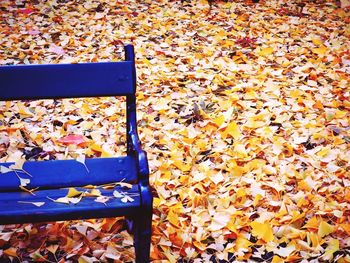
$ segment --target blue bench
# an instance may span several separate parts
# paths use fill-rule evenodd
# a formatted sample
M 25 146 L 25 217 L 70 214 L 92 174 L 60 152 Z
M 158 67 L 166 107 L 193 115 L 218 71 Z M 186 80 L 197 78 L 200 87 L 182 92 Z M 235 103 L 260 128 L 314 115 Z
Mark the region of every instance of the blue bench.
M 69 220 L 125 216 L 128 228 L 134 235 L 136 262 L 149 262 L 152 215 L 152 197 L 149 182 L 149 173 L 147 157 L 141 147 L 137 131 L 136 108 L 136 77 L 134 49 L 132 45 L 125 45 L 125 61 L 116 62 L 70 64 L 32 65 L 0 66 L 0 100 L 4 101 L 13 100 L 26 100 L 113 96 L 126 96 L 127 156 L 112 158 L 94 158 L 86 159 L 85 165 L 75 160 L 26 161 L 22 167 L 17 167 L 12 163 L 0 163 L 1 178 L 0 183 L 0 224 L 10 224 Z M 69 188 L 74 188 L 80 196 L 85 195 L 78 192 L 89 192 L 77 203 L 63 203 L 54 201 L 67 195 Z M 108 200 L 105 204 L 95 201 L 97 190 Z M 36 189 L 32 194 L 20 189 L 20 177 L 26 189 Z M 91 194 L 91 189 L 86 189 L 87 184 L 95 186 L 94 194 Z M 133 198 L 126 200 L 125 196 Z

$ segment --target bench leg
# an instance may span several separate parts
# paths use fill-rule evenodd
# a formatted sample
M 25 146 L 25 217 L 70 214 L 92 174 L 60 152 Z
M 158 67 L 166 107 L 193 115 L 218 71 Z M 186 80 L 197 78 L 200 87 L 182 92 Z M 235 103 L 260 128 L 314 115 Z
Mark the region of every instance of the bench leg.
M 151 239 L 152 217 L 152 210 L 150 207 L 149 211 L 143 210 L 141 214 L 135 218 L 133 223 L 134 223 L 133 227 L 134 233 L 134 243 L 136 258 L 136 263 L 145 263 L 149 262 L 150 258 L 150 247 Z

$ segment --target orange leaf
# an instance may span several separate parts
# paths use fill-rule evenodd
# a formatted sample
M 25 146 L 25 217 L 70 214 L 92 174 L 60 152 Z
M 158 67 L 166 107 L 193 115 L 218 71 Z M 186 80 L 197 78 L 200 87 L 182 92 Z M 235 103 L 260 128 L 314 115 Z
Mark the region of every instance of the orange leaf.
M 12 247 L 9 248 L 3 251 L 6 255 L 14 257 L 17 257 L 16 250 L 16 248 Z
M 319 219 L 318 221 L 317 217 L 313 216 L 315 217 L 310 218 L 307 223 L 303 226 L 303 228 L 312 229 L 316 229 L 314 230 L 318 229 L 319 223 Z

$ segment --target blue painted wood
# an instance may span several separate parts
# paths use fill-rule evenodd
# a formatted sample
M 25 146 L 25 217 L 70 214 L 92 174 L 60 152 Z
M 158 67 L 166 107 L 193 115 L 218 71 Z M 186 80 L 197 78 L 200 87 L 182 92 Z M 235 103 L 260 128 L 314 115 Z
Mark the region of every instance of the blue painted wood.
M 137 130 L 136 105 L 136 74 L 134 49 L 132 45 L 125 45 L 125 61 L 113 63 L 87 63 L 71 65 L 46 65 L 12 66 L 0 67 L 0 100 L 55 98 L 63 98 L 109 96 L 117 96 L 122 95 L 127 97 L 127 156 L 116 158 L 87 159 L 85 163 L 89 171 L 80 163 L 74 160 L 35 162 L 26 162 L 23 167 L 33 178 L 19 171 L 18 176 L 31 179 L 27 188 L 39 188 L 34 195 L 19 190 L 19 180 L 16 174 L 12 172 L 1 174 L 0 187 L 0 224 L 53 221 L 121 216 L 125 216 L 133 227 L 136 262 L 141 263 L 149 262 L 150 251 L 152 216 L 152 204 L 153 200 L 149 183 L 149 170 L 146 152 L 142 150 Z M 105 190 L 100 188 L 103 195 L 111 197 L 106 205 L 95 202 L 93 198 L 84 198 L 77 204 L 62 204 L 51 201 L 47 197 L 54 199 L 65 196 L 68 190 L 61 187 L 75 187 L 87 185 L 99 185 L 120 181 L 132 183 L 132 188 L 126 191 L 135 201 L 124 203 L 120 199 L 112 197 L 114 189 Z M 45 202 L 44 206 L 38 207 L 25 202 Z M 10 163 L 0 164 L 8 167 Z
M 134 244 L 136 255 L 136 262 L 140 263 L 143 262 L 149 262 L 149 258 L 150 254 L 149 255 L 151 241 L 152 227 L 152 202 L 153 198 L 149 186 L 140 186 L 141 193 L 142 198 L 141 199 L 141 207 L 143 207 L 142 211 L 139 211 L 138 215 L 134 218 L 133 222 L 134 226 Z
M 35 196 L 25 192 L 18 192 L 0 193 L 0 224 L 6 224 L 55 221 L 79 219 L 98 218 L 122 216 L 135 216 L 141 208 L 140 204 L 141 200 L 137 183 L 131 189 L 127 189 L 117 186 L 112 189 L 104 189 L 101 187 L 97 187 L 101 192 L 102 195 L 110 198 L 106 203 L 106 205 L 95 201 L 96 197 L 83 197 L 79 203 L 75 204 L 69 204 L 57 203 L 48 198 L 57 199 L 67 195 L 69 189 L 60 189 L 40 190 L 35 192 Z M 135 200 L 125 203 L 121 201 L 121 198 L 117 198 L 112 195 L 114 190 L 125 193 Z M 37 207 L 29 202 L 46 202 L 42 207 Z M 75 188 L 79 191 L 84 192 L 91 190 L 83 188 Z
M 132 231 L 134 235 L 134 244 L 136 256 L 136 262 L 139 263 L 149 262 L 151 237 L 152 219 L 152 211 L 153 199 L 149 185 L 149 169 L 146 152 L 142 150 L 141 144 L 139 138 L 137 128 L 136 99 L 135 95 L 127 95 L 127 152 L 129 156 L 133 156 L 137 161 L 139 185 L 141 200 L 141 209 L 136 217 L 129 217 L 128 220 L 132 227 Z M 133 46 L 128 46 L 125 50 L 125 60 L 135 63 L 135 56 Z M 136 70 L 133 70 L 133 80 L 134 90 L 136 90 Z
M 0 100 L 32 99 L 88 97 L 128 95 L 135 92 L 132 75 L 134 64 L 128 61 L 123 62 L 89 63 L 73 64 L 60 64 L 0 66 Z
M 30 183 L 25 188 L 35 188 L 39 187 L 41 189 L 56 188 L 76 186 L 84 186 L 89 184 L 94 185 L 98 185 L 116 182 L 138 182 L 137 178 L 136 163 L 134 158 L 130 156 L 124 156 L 126 157 L 112 158 L 98 158 L 86 159 L 85 163 L 86 167 L 75 160 L 65 160 L 39 161 L 24 162 L 23 169 L 31 175 L 32 177 L 22 172 L 17 172 L 17 175 L 14 172 L 10 172 L 1 174 L 0 188 L 0 192 L 9 191 L 19 191 L 19 180 L 17 176 L 24 178 L 30 179 Z M 9 167 L 12 163 L 2 163 L 3 166 Z

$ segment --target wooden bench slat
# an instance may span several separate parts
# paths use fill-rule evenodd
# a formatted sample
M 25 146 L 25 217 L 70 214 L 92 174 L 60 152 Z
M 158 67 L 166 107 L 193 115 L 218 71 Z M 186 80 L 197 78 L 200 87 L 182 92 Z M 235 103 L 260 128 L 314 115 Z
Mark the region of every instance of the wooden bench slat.
M 133 79 L 132 80 L 133 63 L 129 61 L 121 62 L 87 63 L 75 64 L 59 64 L 37 65 L 26 65 L 6 66 L 0 67 L 0 100 L 33 99 L 47 99 L 64 98 L 87 97 L 110 96 L 129 95 L 134 94 Z
M 137 175 L 135 159 L 130 156 L 124 156 L 126 157 L 110 158 L 98 158 L 86 159 L 85 162 L 86 167 L 81 163 L 75 160 L 30 161 L 24 163 L 23 169 L 31 175 L 32 177 L 22 172 L 17 172 L 17 176 L 15 172 L 11 172 L 0 174 L 1 179 L 0 188 L 0 192 L 11 191 L 19 191 L 20 182 L 18 176 L 22 177 L 20 178 L 30 179 L 30 183 L 25 187 L 30 189 L 39 187 L 39 189 L 48 189 L 91 185 L 99 185 L 116 182 L 126 182 L 128 183 L 137 182 Z M 0 163 L 2 166 L 9 167 L 12 163 Z
M 0 193 L 0 224 L 13 224 L 18 223 L 41 222 L 82 219 L 124 216 L 133 216 L 140 207 L 141 201 L 139 193 L 138 185 L 133 185 L 131 189 L 127 189 L 116 186 L 114 189 L 103 189 L 100 187 L 96 188 L 101 191 L 102 195 L 110 198 L 106 203 L 106 205 L 95 201 L 96 197 L 83 197 L 79 203 L 75 204 L 67 204 L 55 202 L 47 198 L 56 199 L 67 195 L 69 189 L 55 189 L 35 191 L 35 196 L 24 192 L 20 192 Z M 124 192 L 133 198 L 133 202 L 123 203 L 120 198 L 113 197 L 113 192 L 116 188 L 120 192 Z M 43 206 L 37 207 L 29 202 L 46 202 Z M 75 188 L 80 191 L 88 191 L 88 189 L 82 188 Z

